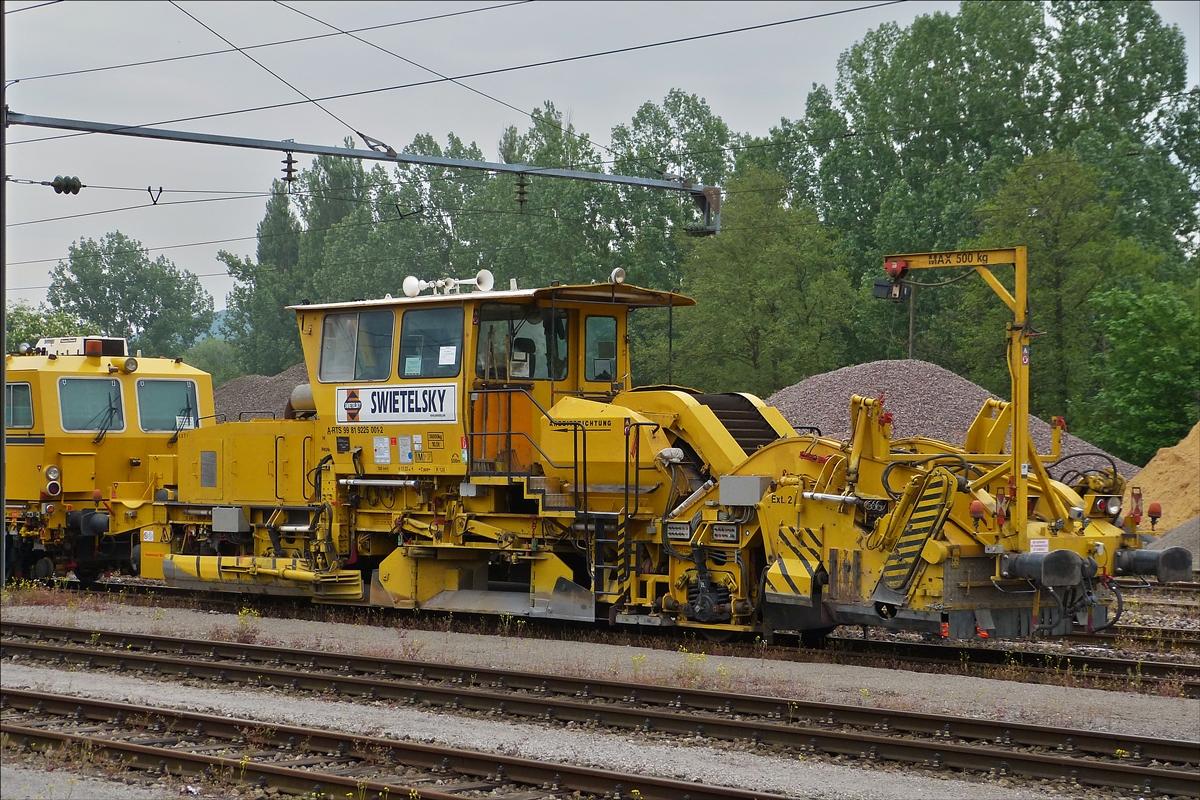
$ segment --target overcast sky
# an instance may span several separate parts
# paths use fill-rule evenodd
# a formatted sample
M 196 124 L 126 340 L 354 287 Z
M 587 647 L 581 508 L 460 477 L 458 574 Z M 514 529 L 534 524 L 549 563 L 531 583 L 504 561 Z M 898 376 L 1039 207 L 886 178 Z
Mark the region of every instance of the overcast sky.
M 4 3 L 5 81 L 21 80 L 7 89 L 6 102 L 14 112 L 124 124 L 144 124 L 301 99 L 298 94 L 239 52 L 57 78 L 35 76 L 226 49 L 218 34 L 240 47 L 331 32 L 328 28 L 277 3 L 265 2 L 171 2 L 64 2 L 12 13 L 42 0 Z M 243 255 L 255 253 L 254 233 L 265 209 L 263 197 L 142 208 L 28 225 L 20 222 L 147 204 L 147 185 L 164 188 L 160 203 L 204 198 L 184 191 L 263 192 L 280 173 L 279 154 L 93 134 L 16 144 L 61 133 L 26 127 L 9 127 L 4 172 L 16 179 L 50 180 L 58 174 L 76 175 L 90 187 L 77 196 L 60 197 L 47 187 L 8 183 L 7 296 L 37 303 L 44 299 L 49 270 L 75 240 L 118 230 L 152 248 L 246 236 L 242 241 L 152 251 L 197 274 L 221 309 L 232 284 L 214 257 L 221 247 Z M 576 127 L 606 145 L 613 125 L 628 121 L 643 102 L 660 102 L 672 87 L 698 94 L 736 131 L 763 134 L 782 117 L 799 118 L 812 83 L 833 85 L 838 55 L 884 21 L 908 25 L 916 16 L 957 9 L 958 3 L 913 1 L 694 42 L 474 79 L 469 84 L 523 110 L 551 99 Z M 867 6 L 876 2 L 601 3 L 497 0 L 483 3 L 297 2 L 289 5 L 343 30 L 474 9 L 489 10 L 387 28 L 359 35 L 432 70 L 454 75 Z M 401 149 L 422 132 L 444 141 L 448 131 L 479 144 L 488 159 L 496 159 L 496 141 L 508 124 L 526 130 L 528 117 L 450 83 L 331 101 L 326 106 L 356 129 Z M 312 98 L 424 80 L 431 74 L 346 36 L 252 50 L 255 58 Z M 312 104 L 303 105 L 176 124 L 176 129 L 337 145 L 351 132 Z M 1165 22 L 1179 26 L 1187 38 L 1189 88 L 1200 83 L 1200 2 L 1154 2 Z M 397 265 L 397 286 L 408 272 Z

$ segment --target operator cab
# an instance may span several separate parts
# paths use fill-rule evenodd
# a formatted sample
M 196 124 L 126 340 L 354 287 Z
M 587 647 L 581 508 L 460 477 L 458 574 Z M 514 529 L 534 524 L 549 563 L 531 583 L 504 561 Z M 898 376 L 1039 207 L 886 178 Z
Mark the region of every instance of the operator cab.
M 337 460 L 345 459 L 355 472 L 464 475 L 481 471 L 521 472 L 533 465 L 541 418 L 553 418 L 552 408 L 567 396 L 604 401 L 631 387 L 627 321 L 630 309 L 695 305 L 688 297 L 623 284 L 623 273 L 608 283 L 524 289 L 491 290 L 491 276 L 486 270 L 470 280 L 445 279 L 431 283 L 410 278 L 403 283 L 407 297 L 295 307 L 311 383 L 311 404 L 331 440 L 322 446 Z

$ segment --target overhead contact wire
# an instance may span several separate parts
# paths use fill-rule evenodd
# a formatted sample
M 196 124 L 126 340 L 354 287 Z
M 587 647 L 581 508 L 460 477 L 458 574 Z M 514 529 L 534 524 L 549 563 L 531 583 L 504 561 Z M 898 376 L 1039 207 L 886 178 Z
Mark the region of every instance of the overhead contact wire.
M 728 35 L 879 8 L 906 2 L 908 0 L 887 0 L 881 3 L 731 29 L 602 51 L 468 73 L 455 76 L 456 81 L 578 61 L 673 45 Z M 241 109 L 126 126 L 132 128 L 180 123 L 297 106 L 311 101 L 306 100 L 271 104 Z M 357 97 L 442 83 L 447 80 L 438 78 L 429 80 L 336 94 L 315 98 L 312 102 Z M 94 135 L 94 132 L 80 132 L 8 142 L 14 145 Z
M 29 81 L 86 74 L 208 57 L 238 52 L 239 48 L 230 47 L 226 49 L 139 61 L 120 64 L 22 77 L 18 81 Z M 483 7 L 352 29 L 348 32 L 358 33 L 384 29 L 423 22 L 443 19 L 526 4 L 534 0 L 515 0 L 511 2 Z M 317 35 L 272 41 L 241 47 L 241 51 L 288 45 L 335 37 L 341 34 L 320 34 Z M 5 14 L 14 13 L 6 10 Z M 41 6 L 32 6 L 28 8 L 36 8 Z M 14 11 L 28 10 L 23 8 Z
M 185 9 L 175 0 L 167 0 L 176 8 L 258 66 L 321 110 L 360 137 L 366 138 L 363 134 L 339 116 L 327 108 L 248 53 L 236 45 Z

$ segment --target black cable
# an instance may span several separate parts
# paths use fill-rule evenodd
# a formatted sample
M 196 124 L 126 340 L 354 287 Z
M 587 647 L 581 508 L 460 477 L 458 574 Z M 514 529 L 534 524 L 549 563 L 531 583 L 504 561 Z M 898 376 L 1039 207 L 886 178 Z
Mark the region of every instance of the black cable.
M 52 5 L 62 2 L 64 0 L 48 0 L 48 2 L 43 2 L 35 5 L 18 8 L 4 11 L 4 15 L 7 15 Z
M 473 93 L 492 101 L 529 118 L 536 124 L 544 123 L 546 118 L 539 118 L 535 115 L 497 97 L 424 65 L 418 63 L 406 57 L 347 31 L 341 29 L 312 15 L 291 6 L 281 0 L 274 0 L 278 5 L 350 37 L 377 50 L 452 83 Z M 562 134 L 573 137 L 578 141 L 585 141 L 587 134 L 578 134 L 561 125 L 557 126 Z M 597 142 L 589 142 L 616 157 L 617 153 L 611 148 Z M 660 175 L 665 174 L 665 169 L 659 166 L 645 164 Z
M 200 25 L 265 71 L 287 86 L 354 133 L 364 139 L 368 138 L 347 122 L 278 74 L 244 50 L 238 47 L 225 37 L 182 7 L 176 0 L 167 0 L 171 5 Z
M 784 20 L 637 45 L 487 70 L 453 76 L 454 81 L 567 63 L 667 46 L 794 23 L 878 8 L 905 2 L 907 0 L 887 0 L 880 3 Z M 311 101 L 306 100 L 271 104 L 254 107 L 127 126 L 131 128 L 162 125 L 216 118 L 301 105 Z M 409 88 L 415 88 L 447 82 L 441 78 L 343 93 L 314 98 L 311 102 L 359 97 Z M 80 132 L 8 142 L 13 145 L 93 135 L 92 132 Z
M 1096 457 L 1105 459 L 1110 463 L 1114 476 L 1120 474 L 1114 459 L 1111 455 L 1098 451 L 1088 451 L 1067 455 L 1048 465 L 1048 468 L 1055 468 L 1067 461 L 1075 458 L 1086 457 Z M 1081 478 L 1085 473 L 1081 472 L 1079 474 Z M 1064 479 L 1067 474 L 1064 473 Z
M 237 48 L 226 49 L 112 65 L 31 76 L 19 78 L 18 81 L 29 81 L 93 73 L 207 57 L 237 52 Z M 442 19 L 525 4 L 533 0 L 514 0 L 516 1 L 483 7 L 352 29 L 347 32 L 359 33 Z M 252 50 L 305 42 L 334 37 L 341 34 L 321 34 L 267 42 L 245 46 L 240 50 Z M 5 14 L 14 12 L 6 10 Z M 27 9 L 15 9 L 21 11 Z
M 132 206 L 121 207 L 49 218 L 43 218 L 5 224 L 7 228 L 11 228 L 57 221 L 87 217 L 138 209 L 165 206 L 206 203 L 234 200 L 257 199 L 254 195 L 238 195 L 229 197 L 201 198 L 188 200 L 151 202 Z

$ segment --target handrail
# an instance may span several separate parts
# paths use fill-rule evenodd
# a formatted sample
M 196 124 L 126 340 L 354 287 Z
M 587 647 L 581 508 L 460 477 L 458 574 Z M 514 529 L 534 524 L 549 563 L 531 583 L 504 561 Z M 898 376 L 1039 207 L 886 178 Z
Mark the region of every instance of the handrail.
M 588 513 L 587 478 L 587 428 L 582 422 L 569 420 L 557 420 L 544 408 L 528 390 L 522 387 L 502 387 L 500 388 L 481 388 L 473 391 L 479 394 L 523 394 L 552 426 L 570 427 L 572 431 L 572 445 L 574 458 L 572 467 L 573 489 L 576 510 L 580 511 L 579 497 L 580 493 L 580 449 L 583 457 L 582 509 L 585 519 Z M 485 432 L 470 431 L 469 436 L 504 435 L 508 437 L 508 473 L 512 474 L 511 453 L 511 440 L 514 433 L 524 436 L 551 466 L 557 469 L 566 468 L 556 463 L 546 455 L 545 451 L 525 432 L 512 430 L 512 403 L 510 398 L 507 410 L 508 420 L 507 431 Z
M 628 525 L 630 519 L 637 516 L 640 511 L 641 500 L 640 489 L 640 427 L 653 427 L 652 433 L 661 429 L 660 425 L 651 421 L 638 422 L 626 418 L 624 428 L 625 445 L 624 450 L 625 461 L 623 519 L 619 520 L 617 531 L 617 554 L 619 567 L 617 571 L 618 584 L 628 580 L 631 560 L 629 552 L 628 539 L 629 532 Z M 634 495 L 636 507 L 631 514 L 629 507 L 630 497 L 629 491 L 630 487 L 629 477 L 631 456 L 634 460 Z M 635 439 L 636 451 L 631 455 L 631 432 Z

